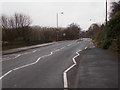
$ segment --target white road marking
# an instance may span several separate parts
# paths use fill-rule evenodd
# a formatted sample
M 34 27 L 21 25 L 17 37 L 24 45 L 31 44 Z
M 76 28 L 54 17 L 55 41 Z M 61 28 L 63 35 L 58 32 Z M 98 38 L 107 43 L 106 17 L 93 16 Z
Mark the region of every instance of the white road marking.
M 69 44 L 66 46 L 71 46 L 73 44 Z
M 75 58 L 79 56 L 81 54 L 77 53 L 83 50 L 80 50 L 76 52 L 77 55 L 72 58 L 74 63 L 74 64 L 64 71 L 63 74 L 64 84 L 64 88 L 68 88 L 68 83 L 67 76 L 67 72 L 75 66 L 76 64 Z
M 13 69 L 9 71 L 2 76 L 0 78 L 1 79 L 13 71 L 26 67 L 37 63 L 40 59 L 48 56 L 52 55 L 54 51 L 53 50 L 50 54 L 39 57 L 35 62 L 21 66 Z
M 64 88 L 67 88 L 68 87 L 68 83 L 67 80 L 68 82 L 67 77 L 66 73 L 63 73 L 64 83 Z
M 0 62 L 7 61 L 13 59 L 15 59 L 21 56 L 23 54 L 18 54 L 18 55 L 12 58 L 8 58 L 10 57 L 3 59 L 5 60 L 1 60 Z
M 0 79 L 1 79 L 13 71 L 11 70 L 9 71 L 0 77 Z
M 81 54 L 77 53 L 83 50 L 80 50 L 76 52 L 77 55 L 72 58 L 74 63 L 74 64 L 64 71 L 63 74 L 64 86 L 64 88 L 68 88 L 68 83 L 67 76 L 67 72 L 73 68 L 77 63 L 76 64 L 75 58 L 79 56 Z M 87 49 L 88 45 L 87 43 L 87 46 L 84 48 Z
M 61 50 L 59 49 L 55 50 L 52 52 L 56 52 Z
M 65 47 L 65 46 L 61 48 L 59 49 L 64 49 Z
M 23 55 L 33 53 L 37 51 L 38 50 L 35 50 L 31 52 L 26 52 L 22 54 L 18 54 L 18 55 L 12 58 L 7 57 L 9 58 L 5 58 L 5 60 L 1 60 L 0 62 L 7 61 L 13 59 L 15 59 Z
M 14 56 L 16 57 L 12 59 L 14 59 L 19 57 L 23 54 L 18 54 L 20 55 Z
M 53 52 L 50 53 L 50 54 L 39 57 L 35 62 L 21 66 L 14 69 L 12 70 L 17 70 L 31 65 L 38 63 L 38 61 L 42 58 L 49 56 L 53 54 Z
M 84 48 L 87 49 L 87 46 Z
M 56 52 L 61 50 L 59 49 L 52 51 L 50 54 L 39 57 L 35 62 L 21 66 L 13 69 L 9 71 L 2 76 L 0 78 L 1 79 L 13 71 L 20 69 L 25 67 L 30 66 L 34 64 L 38 63 L 41 58 L 47 57 L 53 54 L 53 52 Z M 61 49 L 65 48 L 65 46 L 61 48 Z
M 61 51 L 60 50 L 65 48 L 65 46 L 59 49 L 52 51 L 50 54 L 46 55 L 40 57 L 35 62 L 28 64 L 15 68 L 9 71 L 0 77 L 0 81 L 4 77 L 10 73 L 11 73 L 11 72 L 28 66 L 31 66 L 31 65 L 38 63 L 39 60 L 42 58 L 47 57 L 53 54 L 53 52 Z M 20 54 L 15 57 L 16 58 L 24 54 Z M 66 73 L 64 77 L 66 77 Z M 33 51 L 36 52 L 36 51 Z M 71 44 L 72 45 L 72 44 Z M 24 53 L 25 54 L 25 53 Z M 66 78 L 67 79 L 67 78 Z M 66 80 L 67 81 L 67 80 Z M 67 84 L 66 85 L 67 85 Z
M 33 53 L 37 51 L 38 50 L 34 50 Z
M 10 57 L 6 58 L 4 59 L 6 60 L 0 60 L 0 62 L 7 61 L 13 59 L 15 59 L 21 56 L 26 54 L 35 53 L 37 51 L 42 51 L 40 50 L 35 50 L 31 52 L 26 52 L 22 54 L 20 54 L 18 55 L 13 58 L 8 58 Z M 61 48 L 55 51 L 59 51 L 60 49 L 64 49 L 65 47 L 65 46 Z M 73 44 L 68 44 L 70 45 L 66 45 L 69 46 Z
M 5 59 L 0 61 L 1 62 L 6 61 L 10 59 L 12 59 L 8 57 L 6 58 Z

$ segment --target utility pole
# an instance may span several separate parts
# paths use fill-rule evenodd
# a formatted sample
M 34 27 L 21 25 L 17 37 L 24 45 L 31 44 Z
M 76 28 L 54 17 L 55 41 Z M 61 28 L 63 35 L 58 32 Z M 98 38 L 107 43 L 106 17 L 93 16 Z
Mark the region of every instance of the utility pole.
M 61 14 L 63 14 L 63 12 L 59 13 L 56 14 L 57 24 L 57 28 L 58 30 L 58 25 L 59 21 L 58 22 L 59 18 L 58 15 Z M 58 31 L 56 33 L 56 41 L 58 41 Z
M 106 18 L 105 21 L 107 25 L 107 0 L 106 1 Z
M 57 29 L 58 27 L 58 13 L 56 14 L 57 22 Z
M 59 13 L 56 14 L 57 22 L 57 27 L 58 29 L 58 24 L 59 20 L 58 17 L 59 19 L 58 14 L 63 14 L 63 12 Z

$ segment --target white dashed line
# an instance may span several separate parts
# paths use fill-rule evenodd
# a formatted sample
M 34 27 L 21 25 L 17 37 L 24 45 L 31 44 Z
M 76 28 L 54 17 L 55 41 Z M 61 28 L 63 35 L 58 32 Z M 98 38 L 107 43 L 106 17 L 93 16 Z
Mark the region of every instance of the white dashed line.
M 0 61 L 0 62 L 7 61 L 12 58 L 7 57 L 9 58 L 5 58 L 5 59 Z
M 50 54 L 39 57 L 35 62 L 21 66 L 13 69 L 9 71 L 2 76 L 0 78 L 1 79 L 13 71 L 20 69 L 25 67 L 30 66 L 34 64 L 38 63 L 38 61 L 42 58 L 47 57 L 53 54 L 53 52 L 56 52 L 61 50 L 59 49 L 52 51 Z M 22 54 L 18 55 L 17 54 L 16 58 L 20 56 Z M 61 48 L 61 49 L 65 48 L 65 46 Z M 35 52 L 35 51 L 34 50 L 34 52 Z
M 37 51 L 38 50 L 34 50 L 33 53 Z
M 23 54 L 20 54 L 18 55 L 14 58 L 13 59 L 17 58 L 21 56 Z
M 54 51 L 50 53 L 50 54 L 39 57 L 35 62 L 21 66 L 13 69 L 9 71 L 2 76 L 0 78 L 1 79 L 13 71 L 26 67 L 37 63 L 40 59 L 48 56 L 52 55 Z
M 12 60 L 10 59 L 15 59 L 21 56 L 23 54 L 18 54 L 18 55 L 12 58 L 8 58 L 10 57 L 3 59 L 5 60 L 1 60 L 0 62 L 7 61 Z
M 30 66 L 39 62 L 40 59 L 46 57 L 50 56 L 54 53 L 53 52 L 61 51 L 60 50 L 65 48 L 65 46 L 61 48 L 56 50 L 52 51 L 50 54 L 39 57 L 35 62 L 21 66 L 13 69 L 9 71 L 2 76 L 0 78 L 1 79 L 13 71 L 20 69 L 25 67 Z M 24 53 L 25 54 L 20 54 L 15 57 L 16 58 L 20 56 L 26 54 Z M 34 52 L 38 51 L 36 50 L 32 51 Z
M 66 46 L 71 46 L 73 44 L 69 44 Z
M 87 49 L 87 47 L 84 48 Z
M 65 47 L 65 46 L 61 48 L 59 49 L 64 49 Z

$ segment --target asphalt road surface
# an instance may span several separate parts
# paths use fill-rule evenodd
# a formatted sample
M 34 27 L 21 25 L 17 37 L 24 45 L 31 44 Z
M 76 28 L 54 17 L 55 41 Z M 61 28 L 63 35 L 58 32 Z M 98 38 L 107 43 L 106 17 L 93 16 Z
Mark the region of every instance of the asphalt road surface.
M 84 50 L 91 41 L 90 39 L 84 39 L 81 41 L 76 40 L 68 41 L 62 41 L 48 46 L 32 49 L 27 50 L 16 53 L 5 55 L 3 55 L 2 60 L 0 63 L 2 63 L 2 75 L 0 78 L 1 81 L 2 79 L 2 88 L 64 88 L 64 83 L 63 72 L 67 69 L 72 65 L 73 65 L 73 61 L 72 60 L 75 55 L 76 57 L 76 52 L 80 50 Z

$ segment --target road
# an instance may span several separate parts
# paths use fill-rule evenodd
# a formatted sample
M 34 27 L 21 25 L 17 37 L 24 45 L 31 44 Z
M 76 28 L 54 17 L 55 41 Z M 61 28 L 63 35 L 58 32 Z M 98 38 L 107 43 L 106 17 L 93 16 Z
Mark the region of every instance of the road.
M 37 48 L 27 50 L 16 53 L 5 55 L 3 55 L 2 60 L 0 63 L 2 63 L 2 75 L 0 78 L 1 81 L 2 79 L 2 87 L 5 88 L 64 88 L 64 79 L 63 72 L 67 69 L 72 65 L 73 65 L 73 61 L 72 60 L 75 55 L 76 57 L 76 52 L 80 50 L 84 50 L 89 43 L 91 42 L 90 39 L 84 39 L 81 41 L 74 40 L 68 41 L 62 41 L 48 46 Z

